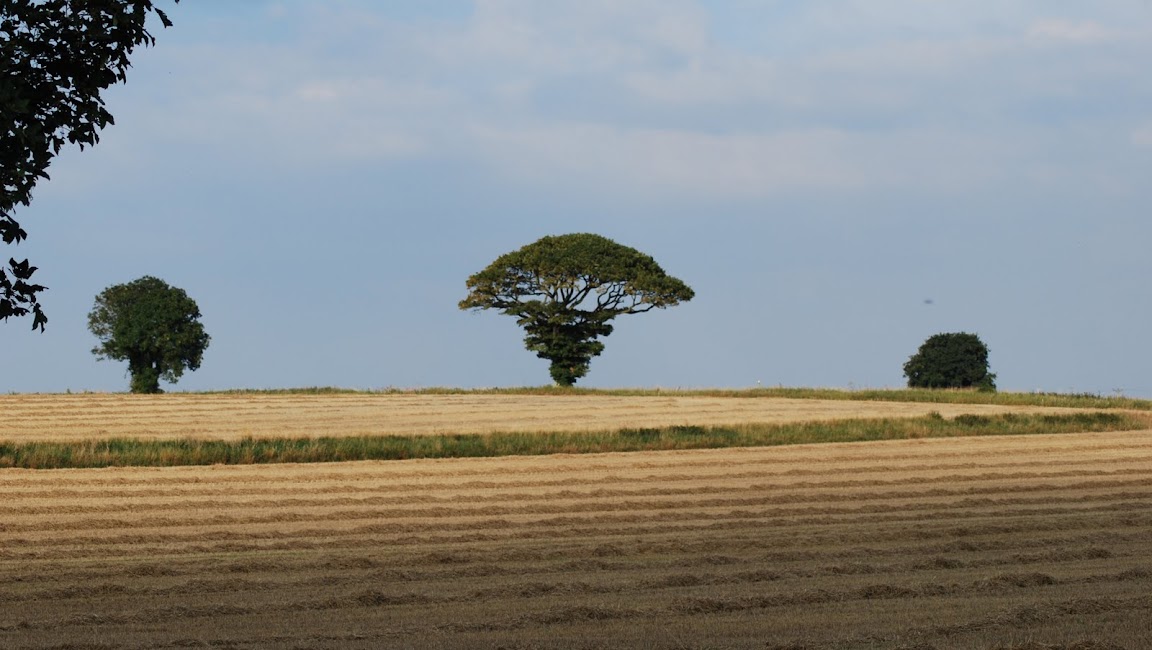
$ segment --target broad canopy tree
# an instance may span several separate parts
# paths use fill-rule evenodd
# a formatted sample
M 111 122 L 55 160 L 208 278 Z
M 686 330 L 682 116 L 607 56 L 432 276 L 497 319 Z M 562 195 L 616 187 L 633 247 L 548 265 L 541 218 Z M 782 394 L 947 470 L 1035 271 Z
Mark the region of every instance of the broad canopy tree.
M 526 349 L 551 362 L 550 375 L 559 386 L 571 386 L 588 372 L 591 359 L 603 352 L 604 344 L 597 339 L 610 335 L 614 328 L 610 322 L 619 315 L 643 313 L 656 308 L 667 308 L 692 299 L 695 293 L 685 283 L 665 273 L 652 257 L 596 234 L 570 234 L 545 237 L 516 251 L 500 256 L 491 265 L 467 279 L 468 296 L 458 304 L 464 310 L 494 309 L 517 318 L 517 323 L 524 328 Z
M 89 328 L 100 342 L 91 352 L 99 358 L 128 361 L 132 393 L 160 393 L 159 379 L 174 383 L 181 377 L 185 369 L 194 370 L 199 368 L 210 338 L 199 321 L 201 314 L 196 303 L 184 290 L 173 287 L 158 278 L 146 276 L 132 282 L 109 287 L 99 294 L 89 315 Z
M 165 14 L 150 0 L 0 0 L 0 236 L 6 244 L 18 243 L 28 236 L 11 214 L 17 205 L 29 206 L 33 188 L 40 179 L 48 179 L 47 167 L 66 143 L 87 147 L 98 143 L 100 130 L 114 121 L 101 96 L 102 91 L 126 78 L 130 55 L 137 46 L 155 44 L 145 25 L 149 15 L 155 13 L 165 27 L 172 25 Z M 30 282 L 36 267 L 12 258 L 7 269 L 0 265 L 0 320 L 33 314 L 32 327 L 43 331 L 47 320 L 37 297 L 46 287 Z

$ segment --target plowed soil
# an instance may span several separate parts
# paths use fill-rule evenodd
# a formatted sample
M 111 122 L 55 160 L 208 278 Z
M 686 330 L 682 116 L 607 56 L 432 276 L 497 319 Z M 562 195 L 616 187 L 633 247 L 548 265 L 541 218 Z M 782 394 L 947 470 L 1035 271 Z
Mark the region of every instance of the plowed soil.
M 987 414 L 1011 412 L 1060 412 L 1068 409 L 1049 408 L 792 399 L 677 396 L 662 397 L 491 395 L 367 394 L 327 395 L 227 394 L 215 395 L 177 394 L 167 395 L 83 394 L 75 395 L 0 395 L 0 441 L 88 440 L 99 437 L 233 439 L 244 437 L 301 437 L 397 434 L 484 433 L 496 431 L 575 431 L 680 425 L 719 425 L 864 418 L 913 417 L 936 411 L 949 418 L 962 413 Z
M 1148 648 L 1152 622 L 1152 431 L 1140 432 L 927 440 L 705 451 L 325 464 L 0 472 L 0 646 L 4 648 L 518 648 L 1035 649 Z

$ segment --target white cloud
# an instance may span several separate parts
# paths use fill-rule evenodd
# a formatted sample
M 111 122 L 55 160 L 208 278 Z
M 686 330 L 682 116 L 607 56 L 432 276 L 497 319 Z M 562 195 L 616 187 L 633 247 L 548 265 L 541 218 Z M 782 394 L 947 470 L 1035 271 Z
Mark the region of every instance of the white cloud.
M 1152 122 L 1149 122 L 1144 125 L 1132 131 L 1131 136 L 1131 141 L 1133 145 L 1143 148 L 1152 148 Z
M 1096 22 L 1087 20 L 1081 21 L 1054 18 L 1041 20 L 1032 24 L 1028 32 L 1031 37 L 1045 40 L 1060 41 L 1078 44 L 1090 44 L 1110 40 L 1114 36 L 1112 32 Z
M 320 164 L 352 160 L 360 161 L 402 159 L 427 154 L 438 117 L 459 110 L 461 98 L 450 86 L 373 71 L 370 65 L 348 65 L 338 59 L 318 60 L 313 53 L 285 46 L 257 43 L 208 48 L 168 46 L 162 59 L 145 59 L 136 67 L 139 74 L 161 70 L 167 73 L 147 79 L 134 78 L 116 91 L 136 100 L 127 104 L 140 115 L 122 115 L 115 95 L 110 99 L 112 112 L 134 126 L 133 132 L 149 131 L 135 143 L 140 148 L 155 146 L 170 150 L 179 143 L 189 143 L 193 148 L 215 150 L 221 160 L 235 160 L 250 168 L 256 158 L 272 166 Z
M 152 128 L 168 146 L 180 139 L 215 148 L 223 159 L 263 157 L 271 165 L 388 161 L 425 157 L 497 170 L 509 178 L 554 186 L 606 187 L 661 196 L 763 197 L 782 192 L 865 191 L 869 188 L 974 189 L 1010 177 L 1029 182 L 1078 168 L 1080 162 L 1038 142 L 1059 141 L 1082 102 L 1093 102 L 1111 87 L 1148 85 L 1125 67 L 1128 56 L 1107 58 L 1091 48 L 1071 50 L 1053 66 L 1053 48 L 1036 48 L 1036 40 L 1086 42 L 1110 34 L 1106 12 L 1094 20 L 1036 20 L 1044 13 L 1034 8 L 963 10 L 920 0 L 820 2 L 797 9 L 795 25 L 806 30 L 805 48 L 784 54 L 735 48 L 714 30 L 722 5 L 678 0 L 555 0 L 477 0 L 472 16 L 449 22 L 403 23 L 372 3 L 318 9 L 313 5 L 281 5 L 276 21 L 296 25 L 302 35 L 293 43 L 246 41 L 163 50 L 176 71 L 163 97 L 151 85 L 140 97 L 161 97 L 150 109 Z M 872 35 L 866 40 L 840 39 L 854 25 Z M 1146 127 L 1133 133 L 1132 142 L 1145 147 L 1151 137 Z M 1043 164 L 1044 174 L 1029 173 L 1025 166 Z M 997 29 L 981 29 L 981 19 L 995 22 Z
M 302 82 L 287 90 L 287 94 L 307 105 L 333 105 L 343 113 L 374 113 L 378 115 L 388 111 L 404 111 L 423 112 L 453 106 L 457 99 L 454 93 L 445 88 L 439 88 L 420 82 L 406 82 L 374 76 L 344 78 L 326 77 Z
M 772 133 L 707 134 L 697 132 L 650 129 L 622 129 L 582 124 L 552 124 L 520 129 L 478 128 L 474 134 L 482 157 L 516 179 L 548 185 L 559 184 L 593 191 L 620 192 L 666 197 L 687 196 L 717 200 L 746 200 L 800 192 L 850 192 L 903 188 L 913 191 L 965 191 L 1000 181 L 1017 157 L 1007 144 L 988 139 L 915 131 L 881 134 L 859 134 L 831 128 Z
M 704 61 L 699 60 L 688 66 L 671 70 L 641 70 L 624 76 L 623 83 L 638 99 L 651 103 L 674 106 L 718 106 L 750 103 L 768 103 L 795 106 L 799 104 L 795 88 L 790 88 L 784 84 L 777 65 L 768 59 L 760 57 L 712 57 Z
M 331 82 L 320 81 L 302 84 L 296 88 L 294 95 L 299 99 L 308 102 L 329 102 L 338 100 L 342 94 L 341 89 L 335 84 Z
M 295 88 L 280 88 L 264 93 L 237 92 L 203 99 L 186 106 L 178 113 L 158 116 L 154 128 L 174 140 L 195 140 L 198 146 L 211 146 L 225 159 L 239 155 L 241 159 L 257 158 L 271 165 L 311 165 L 350 160 L 382 160 L 411 157 L 425 153 L 429 148 L 421 129 L 411 128 L 406 122 L 415 110 L 400 114 L 387 112 L 395 100 L 391 93 L 375 94 L 370 86 L 360 87 L 321 83 L 307 83 Z
M 482 63 L 510 64 L 514 70 L 554 74 L 584 71 L 606 71 L 627 69 L 696 55 L 708 46 L 707 14 L 687 0 L 633 0 L 626 2 L 611 0 L 556 0 L 544 3 L 533 0 L 477 0 L 473 18 L 463 31 L 426 41 L 435 44 L 434 51 L 441 61 L 472 66 Z

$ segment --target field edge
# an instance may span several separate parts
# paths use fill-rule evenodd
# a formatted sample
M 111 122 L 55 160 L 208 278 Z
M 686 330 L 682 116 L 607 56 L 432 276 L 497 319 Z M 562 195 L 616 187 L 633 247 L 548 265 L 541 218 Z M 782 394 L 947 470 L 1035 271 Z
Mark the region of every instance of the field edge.
M 402 460 L 420 458 L 463 458 L 727 448 L 934 438 L 1152 430 L 1152 416 L 1135 412 L 1082 411 L 1062 414 L 1007 413 L 995 415 L 959 415 L 949 419 L 935 412 L 922 417 L 847 419 L 840 420 L 722 426 L 679 425 L 647 428 L 626 428 L 594 432 L 510 432 L 420 435 L 381 435 L 334 437 L 246 437 L 234 440 L 108 438 L 68 442 L 0 442 L 0 467 L 40 470 L 109 467 L 147 467 L 297 463 L 322 463 L 373 460 Z

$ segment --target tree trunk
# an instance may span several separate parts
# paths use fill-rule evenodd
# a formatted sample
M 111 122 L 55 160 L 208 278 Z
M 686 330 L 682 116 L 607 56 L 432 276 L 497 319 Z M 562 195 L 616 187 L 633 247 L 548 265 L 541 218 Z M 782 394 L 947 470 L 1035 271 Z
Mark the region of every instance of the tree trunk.
M 129 365 L 129 370 L 131 377 L 131 385 L 130 389 L 132 393 L 155 394 L 164 392 L 159 388 L 159 379 L 160 375 L 159 370 L 155 368 L 153 364 L 147 361 L 139 360 L 132 360 Z

